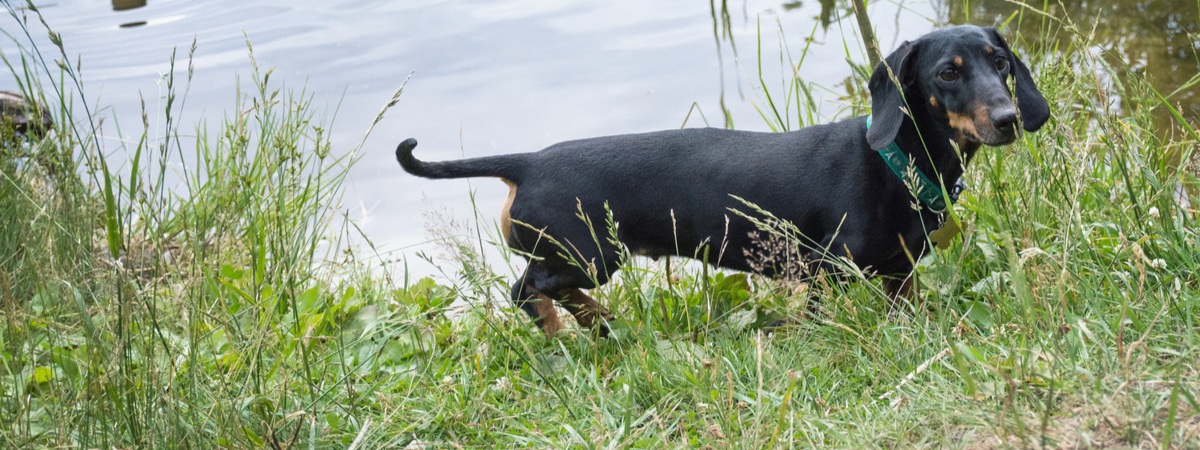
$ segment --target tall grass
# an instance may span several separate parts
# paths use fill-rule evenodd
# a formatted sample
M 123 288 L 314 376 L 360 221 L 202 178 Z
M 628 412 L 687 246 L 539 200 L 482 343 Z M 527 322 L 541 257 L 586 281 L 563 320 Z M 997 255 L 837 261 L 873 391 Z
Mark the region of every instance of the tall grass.
M 39 13 L 31 4 L 21 11 L 4 2 L 25 36 L 9 36 L 21 50 L 21 61 L 6 61 L 26 97 L 53 106 L 58 123 L 44 140 L 5 131 L 0 170 L 0 222 L 3 226 L 0 268 L 5 327 L 0 339 L 3 362 L 0 372 L 0 440 L 12 448 L 71 446 L 83 448 L 178 447 L 195 448 L 277 446 L 340 440 L 340 433 L 312 427 L 315 418 L 343 408 L 353 414 L 362 395 L 344 382 L 355 369 L 344 350 L 360 339 L 357 334 L 331 345 L 328 330 L 344 329 L 351 313 L 377 300 L 355 294 L 357 266 L 342 267 L 345 231 L 338 217 L 342 181 L 355 155 L 330 148 L 328 125 L 318 120 L 309 94 L 274 83 L 250 53 L 251 92 L 235 92 L 232 112 L 216 126 L 197 125 L 193 136 L 182 133 L 174 118 L 182 108 L 192 71 L 190 60 L 185 80 L 177 80 L 174 58 L 165 79 L 163 111 L 143 111 L 139 137 L 109 149 L 95 131 L 95 107 L 85 104 L 77 66 L 48 64 L 46 60 L 69 61 L 63 43 L 49 30 L 58 55 L 49 56 L 32 44 Z M 150 114 L 161 114 L 163 129 L 150 129 Z
M 13 448 L 312 448 L 535 447 L 539 448 L 1094 447 L 1200 448 L 1200 374 L 1196 348 L 1200 305 L 1200 238 L 1196 224 L 1195 174 L 1178 163 L 1196 157 L 1194 133 L 1162 133 L 1163 127 L 1191 128 L 1181 115 L 1174 124 L 1155 121 L 1155 111 L 1171 103 L 1140 78 L 1122 80 L 1123 109 L 1109 108 L 1111 69 L 1086 46 L 1059 50 L 1013 39 L 1055 112 L 1046 127 L 1006 148 L 983 150 L 968 169 L 969 189 L 955 208 L 968 223 L 963 237 L 920 263 L 924 308 L 914 315 L 892 309 L 873 281 L 844 286 L 779 281 L 673 263 L 630 260 L 613 282 L 592 292 L 619 317 L 609 340 L 571 329 L 547 340 L 503 299 L 512 276 L 505 264 L 484 259 L 481 247 L 499 244 L 495 223 L 447 223 L 437 228 L 450 285 L 423 280 L 398 284 L 367 269 L 359 253 L 345 247 L 346 227 L 338 211 L 341 183 L 355 155 L 334 150 L 307 93 L 275 84 L 251 56 L 251 89 L 235 94 L 233 111 L 216 126 L 198 125 L 193 136 L 180 133 L 175 120 L 187 94 L 168 73 L 165 106 L 161 131 L 142 123 L 140 139 L 114 150 L 96 137 L 74 68 L 50 65 L 31 43 L 10 67 L 28 96 L 52 106 L 59 125 L 43 140 L 6 133 L 0 159 L 0 285 L 5 327 L 0 337 L 0 441 Z M 763 118 L 781 130 L 814 123 L 818 118 L 801 63 L 784 49 L 779 58 L 796 77 L 757 86 Z M 769 333 L 761 325 L 804 309 L 812 292 L 821 298 L 821 313 L 785 332 Z M 864 96 L 849 95 L 842 115 L 868 110 Z M 592 216 L 600 240 L 620 225 Z M 854 92 L 866 92 L 859 69 L 850 80 Z M 764 237 L 765 250 L 797 244 Z

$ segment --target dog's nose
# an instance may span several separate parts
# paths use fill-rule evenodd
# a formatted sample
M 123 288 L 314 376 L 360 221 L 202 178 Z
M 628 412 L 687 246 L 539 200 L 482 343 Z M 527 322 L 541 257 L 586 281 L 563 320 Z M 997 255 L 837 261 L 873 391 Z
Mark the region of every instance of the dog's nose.
M 998 131 L 1007 132 L 1011 131 L 1012 127 L 1017 123 L 1017 116 L 1015 108 L 1008 108 L 993 109 L 990 115 L 994 126 Z

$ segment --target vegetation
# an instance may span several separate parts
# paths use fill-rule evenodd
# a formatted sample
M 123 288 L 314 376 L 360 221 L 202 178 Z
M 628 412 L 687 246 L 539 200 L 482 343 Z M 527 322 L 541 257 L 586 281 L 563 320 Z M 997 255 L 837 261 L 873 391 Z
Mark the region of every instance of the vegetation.
M 571 330 L 546 339 L 507 301 L 507 262 L 487 261 L 480 248 L 497 243 L 495 224 L 443 222 L 436 232 L 453 286 L 372 271 L 373 254 L 345 245 L 352 227 L 337 210 L 342 180 L 356 152 L 333 149 L 305 94 L 273 83 L 251 56 L 255 90 L 235 95 L 236 114 L 185 139 L 173 119 L 187 98 L 170 72 L 161 131 L 143 122 L 140 140 L 114 150 L 100 141 L 74 68 L 46 61 L 70 61 L 52 31 L 60 58 L 23 45 L 21 62 L 5 60 L 24 94 L 49 106 L 58 123 L 43 139 L 4 131 L 0 157 L 0 439 L 10 448 L 382 448 L 541 447 L 545 448 L 1050 447 L 1200 448 L 1200 236 L 1197 226 L 1196 132 L 1172 104 L 1172 93 L 1157 91 L 1137 76 L 1119 76 L 1076 29 L 1024 7 L 1009 21 L 1043 21 L 1045 33 L 1068 33 L 1079 46 L 1043 47 L 1012 36 L 1055 110 L 1047 127 L 1007 148 L 982 150 L 968 171 L 969 188 L 955 210 L 968 224 L 961 240 L 921 261 L 922 302 L 915 311 L 890 306 L 875 281 L 841 285 L 776 280 L 636 259 L 593 295 L 621 317 L 610 340 Z M 809 85 L 796 76 L 774 91 L 759 85 L 760 112 L 778 130 L 826 119 L 814 117 Z M 799 313 L 814 292 L 821 300 L 819 315 L 771 334 L 760 326 L 770 318 Z M 866 111 L 862 67 L 849 80 L 844 116 Z M 764 230 L 766 249 L 797 244 Z M 10 8 L 25 37 L 35 32 Z

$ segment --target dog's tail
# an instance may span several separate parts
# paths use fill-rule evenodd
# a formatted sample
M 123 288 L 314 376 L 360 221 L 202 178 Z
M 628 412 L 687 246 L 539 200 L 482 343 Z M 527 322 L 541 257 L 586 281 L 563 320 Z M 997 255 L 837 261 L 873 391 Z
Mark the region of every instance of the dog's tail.
M 518 154 L 472 158 L 454 161 L 438 162 L 427 162 L 416 159 L 413 155 L 413 151 L 417 145 L 417 140 L 410 138 L 400 143 L 396 150 L 396 157 L 403 169 L 409 173 L 422 177 L 436 179 L 476 177 L 497 177 L 506 179 L 519 184 L 524 171 L 526 155 Z

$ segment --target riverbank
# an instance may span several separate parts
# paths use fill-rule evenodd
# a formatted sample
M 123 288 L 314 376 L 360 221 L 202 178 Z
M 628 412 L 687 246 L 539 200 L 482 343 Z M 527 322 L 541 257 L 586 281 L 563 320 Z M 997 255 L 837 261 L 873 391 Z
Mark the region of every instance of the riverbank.
M 892 308 L 874 280 L 846 286 L 779 281 L 635 258 L 612 283 L 592 293 L 618 316 L 612 338 L 598 341 L 575 328 L 546 339 L 508 302 L 509 265 L 483 256 L 498 241 L 495 223 L 429 218 L 440 254 L 426 256 L 457 281 L 446 286 L 405 276 L 402 261 L 385 272 L 372 248 L 346 245 L 357 230 L 340 209 L 343 180 L 359 149 L 330 147 L 328 130 L 303 89 L 288 89 L 249 53 L 253 90 L 235 94 L 234 114 L 206 128 L 174 121 L 188 93 L 183 51 L 167 82 L 163 111 L 147 111 L 141 139 L 118 149 L 100 147 L 93 106 L 80 99 L 78 77 L 60 48 L 29 49 L 26 60 L 9 62 L 25 95 L 46 105 L 57 121 L 44 139 L 6 132 L 0 154 L 0 283 L 4 328 L 0 338 L 0 440 L 14 448 L 399 448 L 522 447 L 548 448 L 1043 447 L 1200 448 L 1200 323 L 1200 235 L 1197 231 L 1196 173 L 1187 169 L 1200 138 L 1169 97 L 1138 78 L 1120 77 L 1091 47 L 1019 48 L 1055 114 L 1047 126 L 1006 148 L 984 149 L 967 170 L 969 189 L 955 208 L 969 224 L 960 240 L 921 262 L 923 302 L 914 314 Z M 793 78 L 758 107 L 779 128 L 822 122 L 800 99 L 811 86 Z M 762 324 L 803 311 L 814 292 L 822 303 L 819 317 L 770 334 Z M 855 73 L 844 116 L 867 112 L 862 73 Z M 109 163 L 117 152 L 128 162 L 118 171 Z M 1032 11 L 1018 20 L 1042 20 Z M 1164 110 L 1176 121 L 1155 119 Z

